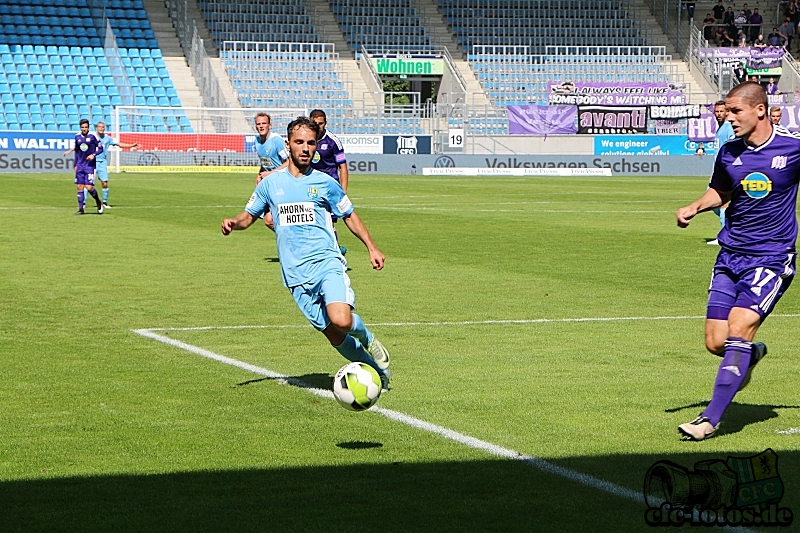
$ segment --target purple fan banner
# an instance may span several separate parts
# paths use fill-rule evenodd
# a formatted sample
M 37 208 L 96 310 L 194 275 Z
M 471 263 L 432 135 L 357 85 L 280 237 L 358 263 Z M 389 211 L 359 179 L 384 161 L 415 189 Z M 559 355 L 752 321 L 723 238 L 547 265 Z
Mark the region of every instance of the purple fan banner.
M 548 104 L 553 105 L 596 105 L 619 106 L 674 105 L 687 105 L 686 84 L 660 83 L 641 83 L 629 82 L 609 83 L 569 82 L 548 83 Z
M 577 106 L 516 105 L 508 107 L 509 134 L 548 135 L 573 134 L 577 132 L 576 120 L 577 116 Z
M 760 69 L 781 67 L 782 59 L 786 51 L 782 48 L 758 48 L 754 47 L 732 48 L 720 47 L 718 48 L 711 48 L 704 50 L 695 50 L 695 56 L 701 58 L 713 58 L 731 61 L 736 60 L 740 60 L 745 62 L 748 68 L 753 69 Z

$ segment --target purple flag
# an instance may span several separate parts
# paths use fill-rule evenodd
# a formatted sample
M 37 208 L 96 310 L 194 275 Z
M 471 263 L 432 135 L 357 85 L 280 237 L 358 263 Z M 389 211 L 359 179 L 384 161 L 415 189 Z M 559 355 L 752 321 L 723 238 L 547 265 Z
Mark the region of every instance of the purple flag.
M 576 120 L 577 116 L 577 106 L 572 106 L 517 105 L 519 106 L 508 106 L 509 134 L 548 135 L 573 134 L 577 132 Z

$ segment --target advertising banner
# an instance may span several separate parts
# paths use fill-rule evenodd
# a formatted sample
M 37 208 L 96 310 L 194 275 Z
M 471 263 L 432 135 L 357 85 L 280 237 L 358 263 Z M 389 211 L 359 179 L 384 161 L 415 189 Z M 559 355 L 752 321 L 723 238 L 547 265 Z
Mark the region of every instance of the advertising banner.
M 409 57 L 373 57 L 370 59 L 376 71 L 380 75 L 443 75 L 444 71 L 444 60 L 440 58 L 439 59 L 408 56 Z
M 632 135 L 628 136 L 595 136 L 595 155 L 626 155 L 655 156 L 694 155 L 701 143 L 689 140 L 686 136 L 672 135 Z
M 647 107 L 595 106 L 578 106 L 578 134 L 614 134 L 647 133 Z
M 12 131 L 0 131 L 0 150 L 56 150 L 65 151 L 73 147 L 74 137 L 77 132 L 34 132 Z
M 239 134 L 179 134 L 157 133 L 119 133 L 119 141 L 125 143 L 139 143 L 137 151 L 163 151 L 186 152 L 233 152 L 237 153 L 254 152 L 252 144 L 253 136 L 249 136 L 251 141 L 248 151 L 245 146 L 245 135 Z
M 572 134 L 577 133 L 576 121 L 578 108 L 574 106 L 515 105 L 508 107 L 509 134 L 545 135 Z
M 612 83 L 568 82 L 556 83 L 552 82 L 548 84 L 548 105 L 595 105 L 618 106 L 673 105 L 683 105 L 687 103 L 686 88 L 685 84 L 661 83 L 644 83 L 626 82 Z
M 352 153 L 373 154 L 379 154 L 383 153 L 383 135 L 363 135 L 337 134 L 337 136 L 342 143 L 346 154 Z

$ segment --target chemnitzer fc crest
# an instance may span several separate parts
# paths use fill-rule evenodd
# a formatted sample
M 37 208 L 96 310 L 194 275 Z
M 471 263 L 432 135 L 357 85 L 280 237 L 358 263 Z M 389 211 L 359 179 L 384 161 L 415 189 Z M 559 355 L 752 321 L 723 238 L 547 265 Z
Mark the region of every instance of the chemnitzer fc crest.
M 725 460 L 713 459 L 695 462 L 694 471 L 668 460 L 657 461 L 646 472 L 644 487 L 644 498 L 648 508 L 645 512 L 645 520 L 649 526 L 678 526 L 689 524 L 695 526 L 744 527 L 789 526 L 793 521 L 792 509 L 778 506 L 784 494 L 784 485 L 778 473 L 778 456 L 771 448 L 749 457 L 729 457 Z

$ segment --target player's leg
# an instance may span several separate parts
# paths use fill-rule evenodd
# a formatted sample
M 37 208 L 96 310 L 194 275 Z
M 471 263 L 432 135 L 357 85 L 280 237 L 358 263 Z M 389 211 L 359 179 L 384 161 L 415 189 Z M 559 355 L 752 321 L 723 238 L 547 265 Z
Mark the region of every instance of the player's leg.
M 324 277 L 319 286 L 322 299 L 324 303 L 324 313 L 327 317 L 328 327 L 323 331 L 334 346 L 347 360 L 363 362 L 373 367 L 382 377 L 385 387 L 392 376 L 388 370 L 389 362 L 388 353 L 375 337 L 366 327 L 360 316 L 352 312 L 355 305 L 355 296 L 346 273 L 340 270 L 328 272 Z M 332 328 L 346 335 L 342 337 L 329 329 Z
M 102 185 L 102 203 L 104 208 L 107 207 L 109 191 L 108 190 L 108 173 L 107 162 L 98 162 L 95 171 L 95 177 L 96 181 L 100 181 Z
M 76 170 L 74 182 L 76 185 L 77 194 L 78 210 L 75 214 L 78 215 L 84 214 L 85 200 L 85 195 L 84 190 L 85 188 L 86 176 L 85 172 L 81 170 Z
M 100 198 L 94 186 L 95 181 L 94 180 L 95 176 L 93 172 L 87 175 L 86 182 L 86 189 L 88 189 L 89 194 L 95 201 L 98 212 L 98 214 L 103 214 L 103 206 Z
M 755 264 L 746 267 L 735 285 L 736 295 L 735 300 L 729 309 L 727 321 L 728 336 L 725 340 L 723 359 L 719 366 L 711 401 L 700 417 L 689 423 L 679 426 L 679 431 L 686 437 L 693 440 L 702 440 L 712 435 L 736 393 L 749 383 L 753 368 L 768 352 L 764 343 L 752 343 L 760 326 L 772 310 L 792 281 L 795 269 L 795 254 L 790 254 L 783 258 L 758 258 Z M 716 282 L 718 288 L 730 282 L 730 277 L 725 282 L 725 276 L 714 275 L 709 298 L 709 317 L 721 318 L 723 298 L 713 290 Z M 707 323 L 707 345 L 709 335 Z M 719 324 L 711 324 L 712 329 Z

